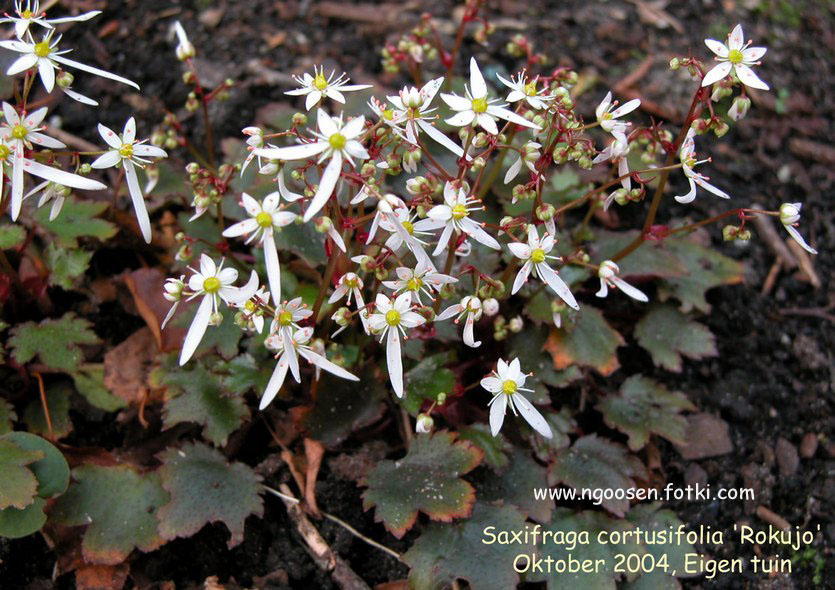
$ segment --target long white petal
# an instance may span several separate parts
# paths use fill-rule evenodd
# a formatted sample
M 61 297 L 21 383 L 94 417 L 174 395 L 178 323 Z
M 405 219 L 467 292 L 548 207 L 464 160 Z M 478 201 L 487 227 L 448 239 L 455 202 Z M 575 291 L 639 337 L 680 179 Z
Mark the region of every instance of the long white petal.
M 276 159 L 288 161 L 304 159 L 310 158 L 325 151 L 330 145 L 324 141 L 319 141 L 315 142 L 284 147 L 264 148 L 253 149 L 253 151 L 256 155 L 272 159 Z
M 99 122 L 98 126 L 98 130 L 101 136 L 106 143 L 112 148 L 117 150 L 121 148 L 122 143 L 118 135 L 112 130 Z
M 134 82 L 128 79 L 91 66 L 86 65 L 67 58 L 63 56 L 52 54 L 50 59 L 77 69 L 119 82 L 126 84 L 140 90 L 140 87 Z
M 486 246 L 496 250 L 501 250 L 500 244 L 482 228 L 479 224 L 468 218 L 463 218 L 460 222 L 463 228 L 472 238 Z
M 511 294 L 512 295 L 516 294 L 527 281 L 532 267 L 532 262 L 528 259 L 519 271 L 516 276 L 512 287 Z
M 29 69 L 36 65 L 38 62 L 38 58 L 33 52 L 28 54 L 25 54 L 18 58 L 7 70 L 6 75 L 9 76 L 13 76 Z
M 207 294 L 203 298 L 193 319 L 185 338 L 179 361 L 180 367 L 188 362 L 198 346 L 204 335 L 208 327 L 213 307 L 213 295 Z
M 150 243 L 152 234 L 150 221 L 135 169 L 133 163 L 125 158 L 124 163 L 125 174 L 135 213 L 144 239 L 146 243 Z
M 490 407 L 490 414 L 489 418 L 492 436 L 497 436 L 501 429 L 505 417 L 507 402 L 507 396 L 504 394 L 500 394 L 501 396 L 493 401 Z
M 392 386 L 397 396 L 402 398 L 403 394 L 403 377 L 400 338 L 399 330 L 395 327 L 391 327 L 388 333 L 386 351 L 387 366 Z
M 807 243 L 796 228 L 790 225 L 784 225 L 784 226 L 790 235 L 799 245 L 812 254 L 817 254 L 818 252 Z
M 484 98 L 487 94 L 487 87 L 482 74 L 474 57 L 471 57 L 470 64 L 470 90 L 474 99 Z
M 340 152 L 335 151 L 329 163 L 321 177 L 318 189 L 306 211 L 303 219 L 305 223 L 311 220 L 325 205 L 333 192 L 340 175 L 342 166 L 342 157 Z
M 529 423 L 531 427 L 544 437 L 548 438 L 552 438 L 552 432 L 548 424 L 544 418 L 532 403 L 519 394 L 513 394 L 513 401 L 515 406 L 524 419 Z
M 281 301 L 280 264 L 276 245 L 274 239 L 273 233 L 271 231 L 266 234 L 263 243 L 268 280 L 273 301 L 277 302 Z
M 23 149 L 22 142 L 15 142 L 13 163 L 12 184 L 11 215 L 12 220 L 15 221 L 18 217 L 22 208 L 24 182 L 23 175 L 24 164 Z
M 463 331 L 463 340 L 466 345 L 473 348 L 477 348 L 481 345 L 481 341 L 475 341 L 474 336 L 474 313 L 467 313 L 464 330 Z
M 31 160 L 25 160 L 24 165 L 26 172 L 45 179 L 66 186 L 86 190 L 103 190 L 107 188 L 104 184 L 95 180 L 44 165 L 38 162 Z
M 618 277 L 613 277 L 611 279 L 618 288 L 625 294 L 632 298 L 642 302 L 648 302 L 648 297 L 641 291 Z
M 463 149 L 445 134 L 429 123 L 419 119 L 416 124 L 431 138 L 460 158 L 464 155 Z
M 299 354 L 318 367 L 327 371 L 341 378 L 353 381 L 359 381 L 359 378 L 343 368 L 330 361 L 323 356 L 308 349 L 300 348 L 299 350 Z
M 567 284 L 560 278 L 556 272 L 545 263 L 541 263 L 536 266 L 537 271 L 540 276 L 557 295 L 568 305 L 577 311 L 579 307 Z
M 265 409 L 275 397 L 283 385 L 288 369 L 287 355 L 293 353 L 284 352 L 279 358 L 276 366 L 259 404 L 259 410 Z
M 91 167 L 95 169 L 106 169 L 117 165 L 121 162 L 122 158 L 119 152 L 115 150 L 109 150 L 92 162 Z

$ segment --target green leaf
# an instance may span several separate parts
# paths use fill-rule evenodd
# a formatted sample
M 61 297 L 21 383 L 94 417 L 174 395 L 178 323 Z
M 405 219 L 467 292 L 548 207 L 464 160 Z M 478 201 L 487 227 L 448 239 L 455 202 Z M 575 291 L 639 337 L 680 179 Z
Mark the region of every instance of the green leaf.
M 103 380 L 104 376 L 104 369 L 103 365 L 98 365 L 72 374 L 73 381 L 78 392 L 93 406 L 107 412 L 112 412 L 127 407 L 128 403 L 112 394 L 108 388 L 104 386 Z
M 279 231 L 275 233 L 275 241 L 279 252 L 287 250 L 301 258 L 312 268 L 327 262 L 324 246 L 325 236 L 317 232 L 312 222 L 303 224 L 291 224 L 284 227 Z
M 409 579 L 414 590 L 439 590 L 447 587 L 458 578 L 466 579 L 471 590 L 513 589 L 517 587 L 520 580 L 513 567 L 513 560 L 518 553 L 533 553 L 536 549 L 530 544 L 515 544 L 512 551 L 498 542 L 486 543 L 491 537 L 485 531 L 495 536 L 504 531 L 516 531 L 525 530 L 526 524 L 524 516 L 513 506 L 492 506 L 477 502 L 473 508 L 472 517 L 454 524 L 432 523 L 403 556 L 403 560 L 410 566 Z
M 511 453 L 509 466 L 501 475 L 489 477 L 477 490 L 479 501 L 500 501 L 506 504 L 511 504 L 520 509 L 525 516 L 535 521 L 542 523 L 549 521 L 554 507 L 554 501 L 549 499 L 544 500 L 536 499 L 533 493 L 534 488 L 547 488 L 547 480 L 545 468 L 541 466 L 530 457 L 529 453 L 514 446 Z
M 587 559 L 598 566 L 592 571 L 572 573 L 568 572 L 557 572 L 555 567 L 540 576 L 532 575 L 531 581 L 546 581 L 548 590 L 617 590 L 616 580 L 622 575 L 614 571 L 616 554 L 643 556 L 646 552 L 646 548 L 630 539 L 629 543 L 598 543 L 598 536 L 604 532 L 604 539 L 613 532 L 621 533 L 634 531 L 635 526 L 628 521 L 612 519 L 604 513 L 596 511 L 585 511 L 577 513 L 567 508 L 558 508 L 549 524 L 545 526 L 543 534 L 552 533 L 555 541 L 541 544 L 542 557 L 564 562 L 572 559 L 582 563 Z M 628 579 L 634 579 L 637 575 L 629 574 Z M 574 547 L 571 541 L 572 537 L 576 540 Z M 621 534 L 613 538 L 620 539 Z
M 53 444 L 41 437 L 28 432 L 18 431 L 5 435 L 2 440 L 8 441 L 28 451 L 43 453 L 43 457 L 28 466 L 38 481 L 38 496 L 48 499 L 64 493 L 69 485 L 70 471 L 66 460 L 63 455 Z
M 669 392 L 664 386 L 649 378 L 639 375 L 634 375 L 625 380 L 618 395 L 608 395 L 598 403 L 597 408 L 602 414 L 607 425 L 628 435 L 628 446 L 633 451 L 639 450 L 647 444 L 650 434 L 656 434 L 678 444 L 684 444 L 688 421 L 680 413 L 685 410 L 694 411 L 695 407 L 682 392 Z
M 47 518 L 43 510 L 46 504 L 46 500 L 37 496 L 32 503 L 23 509 L 18 509 L 13 507 L 9 507 L 0 511 L 0 537 L 14 538 L 22 538 L 40 530 L 46 522 Z
M 9 224 L 0 224 L 0 250 L 3 250 L 15 248 L 24 242 L 26 235 L 24 228 L 19 225 Z
M 633 506 L 626 518 L 642 530 L 658 532 L 678 530 L 683 524 L 676 514 L 670 510 L 661 508 L 660 503 L 644 503 Z M 669 567 L 668 571 L 671 575 L 674 570 L 677 577 L 697 577 L 702 574 L 687 574 L 685 566 L 687 554 L 697 554 L 696 549 L 683 538 L 678 543 L 674 538 L 666 543 L 645 544 L 647 551 L 658 560 L 665 556 Z M 652 586 L 657 588 L 662 586 Z
M 77 317 L 70 311 L 59 319 L 48 319 L 37 324 L 29 322 L 15 326 L 8 344 L 13 350 L 13 356 L 18 363 L 23 364 L 28 363 L 37 355 L 47 367 L 72 373 L 82 361 L 82 353 L 78 345 L 99 343 L 99 339 L 91 329 L 92 325 L 87 321 Z
M 82 201 L 77 200 L 73 195 L 64 201 L 60 216 L 50 222 L 49 217 L 50 207 L 44 207 L 37 210 L 35 214 L 35 218 L 39 225 L 56 235 L 58 244 L 66 248 L 75 248 L 78 244 L 77 239 L 81 237 L 94 237 L 103 241 L 115 236 L 118 227 L 108 221 L 96 218 L 109 207 L 107 202 Z
M 453 372 L 444 366 L 455 360 L 454 353 L 445 352 L 425 357 L 416 365 L 405 373 L 404 377 L 405 395 L 401 403 L 411 415 L 416 416 L 425 400 L 436 400 L 439 393 L 451 394 L 455 384 L 455 376 Z
M 168 495 L 161 486 L 159 475 L 155 473 L 139 473 L 134 467 L 124 464 L 107 467 L 87 464 L 73 470 L 72 475 L 75 482 L 64 495 L 57 500 L 50 513 L 51 521 L 66 526 L 76 526 L 89 525 L 83 535 L 82 554 L 87 563 L 114 565 L 124 562 L 135 547 L 146 553 L 160 547 L 164 542 L 157 531 L 156 511 L 168 501 Z
M 72 432 L 73 426 L 69 415 L 70 403 L 70 391 L 67 383 L 57 383 L 49 386 L 46 392 L 47 406 L 49 410 L 53 433 L 56 439 L 64 438 Z M 23 418 L 30 432 L 44 436 L 49 435 L 50 431 L 46 419 L 43 406 L 40 400 L 36 398 L 29 403 L 24 411 Z
M 17 415 L 14 410 L 14 408 L 9 402 L 4 399 L 0 398 L 0 435 L 5 434 L 13 429 L 13 422 L 17 420 Z
M 363 505 L 365 510 L 375 507 L 375 520 L 381 521 L 394 536 L 401 538 L 415 523 L 418 511 L 422 511 L 432 519 L 446 522 L 470 515 L 475 498 L 475 491 L 471 485 L 459 477 L 475 468 L 482 460 L 482 453 L 468 442 L 456 441 L 454 433 L 439 431 L 431 435 L 419 436 L 414 439 L 405 457 L 397 461 L 383 460 L 369 473 L 363 484 L 368 488 L 363 494 Z
M 706 313 L 710 313 L 711 307 L 706 300 L 705 293 L 712 288 L 717 286 L 742 283 L 744 270 L 742 264 L 712 249 L 704 247 L 688 239 L 666 240 L 667 246 L 683 263 L 688 271 L 685 275 L 667 278 L 665 281 L 674 296 L 681 301 L 680 311 L 687 312 L 694 308 Z
M 223 321 L 220 326 L 210 326 L 196 351 L 194 356 L 200 356 L 216 348 L 219 354 L 225 359 L 230 359 L 239 354 L 239 343 L 244 333 L 234 322 L 235 309 L 225 306 L 219 310 L 223 316 Z M 189 326 L 197 309 L 198 305 L 193 305 L 191 311 L 187 316 L 187 320 L 182 324 Z
M 58 286 L 66 290 L 71 290 L 79 277 L 83 276 L 89 266 L 93 253 L 78 249 L 65 249 L 50 243 L 46 250 L 46 264 L 50 271 L 49 282 L 50 286 Z
M 204 525 L 214 522 L 223 522 L 228 528 L 231 535 L 228 545 L 230 549 L 243 541 L 244 525 L 247 516 L 253 514 L 261 517 L 263 513 L 263 501 L 259 493 L 261 478 L 247 466 L 239 462 L 229 463 L 220 452 L 203 444 L 185 444 L 181 449 L 167 448 L 159 457 L 163 464 L 159 470 L 163 487 L 170 495 L 170 502 L 158 510 L 160 535 L 167 540 L 195 535 Z
M 647 314 L 638 323 L 635 328 L 635 336 L 638 343 L 650 353 L 654 364 L 673 372 L 682 372 L 682 355 L 694 360 L 718 355 L 714 336 L 706 326 L 693 321 L 686 315 L 671 305 L 656 304 L 652 306 Z
M 645 242 L 638 248 L 618 262 L 620 278 L 625 278 L 630 276 L 681 277 L 687 275 L 688 267 L 679 257 L 677 251 L 671 250 L 668 245 L 669 240 L 662 242 Z M 603 231 L 597 232 L 593 250 L 594 259 L 598 262 L 610 259 L 629 244 L 641 233 L 638 229 L 625 232 L 613 232 Z
M 36 494 L 38 482 L 34 474 L 27 466 L 43 458 L 45 453 L 38 451 L 33 451 L 23 448 L 4 437 L 0 442 L 0 472 L 3 476 L 0 480 L 0 510 L 11 506 L 22 509 L 31 504 Z
M 242 397 L 224 397 L 218 378 L 207 371 L 201 363 L 193 363 L 193 368 L 186 370 L 179 368 L 172 369 L 163 377 L 163 384 L 168 385 L 169 389 L 163 411 L 163 428 L 167 429 L 181 422 L 193 422 L 203 425 L 203 436 L 217 446 L 224 446 L 230 434 L 239 428 L 245 419 L 249 417 L 249 410 Z
M 369 372 L 359 376 L 360 382 L 347 381 L 323 372 L 317 390 L 317 397 L 312 407 L 304 407 L 294 408 L 294 414 L 298 419 L 301 427 L 307 435 L 330 448 L 336 446 L 356 430 L 371 424 L 379 419 L 385 408 L 383 400 L 386 396 L 386 391 L 382 383 Z
M 563 483 L 579 492 L 584 489 L 626 489 L 637 487 L 634 478 L 646 479 L 648 477 L 644 466 L 638 458 L 628 453 L 625 447 L 591 434 L 578 439 L 570 448 L 560 451 L 551 469 L 549 483 L 553 485 Z M 621 517 L 629 510 L 629 499 L 610 498 L 602 500 L 602 506 L 614 514 Z
M 592 367 L 604 376 L 608 376 L 619 367 L 616 351 L 618 347 L 625 344 L 623 337 L 608 324 L 600 311 L 588 305 L 583 305 L 576 314 L 573 325 L 564 325 L 563 329 L 552 329 L 544 348 L 551 354 L 556 369 L 563 370 L 573 365 Z
M 253 389 L 257 392 L 259 396 L 263 394 L 271 377 L 273 369 L 273 359 L 258 362 L 250 353 L 244 353 L 234 358 L 230 361 L 221 361 L 215 364 L 212 371 L 221 376 L 224 391 L 236 395 L 242 395 Z
M 509 461 L 505 451 L 510 446 L 501 433 L 494 437 L 491 433 L 489 426 L 485 424 L 476 423 L 471 426 L 462 428 L 459 433 L 459 440 L 470 442 L 480 449 L 484 455 L 484 463 L 494 470 L 498 471 L 505 467 Z

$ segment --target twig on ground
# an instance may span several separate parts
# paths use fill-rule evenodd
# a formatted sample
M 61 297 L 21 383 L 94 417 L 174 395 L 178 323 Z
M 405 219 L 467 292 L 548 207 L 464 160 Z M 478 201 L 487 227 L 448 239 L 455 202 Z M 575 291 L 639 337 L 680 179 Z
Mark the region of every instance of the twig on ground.
M 762 505 L 759 505 L 756 509 L 756 514 L 760 519 L 781 529 L 782 530 L 787 530 L 791 529 L 791 524 L 779 515 Z

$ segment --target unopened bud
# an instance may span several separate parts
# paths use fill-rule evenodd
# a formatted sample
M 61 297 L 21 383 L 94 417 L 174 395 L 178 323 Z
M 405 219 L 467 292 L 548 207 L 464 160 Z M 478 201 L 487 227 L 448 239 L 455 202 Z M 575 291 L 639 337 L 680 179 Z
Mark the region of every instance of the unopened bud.
M 523 320 L 521 316 L 517 316 L 513 318 L 508 322 L 508 328 L 511 332 L 515 333 L 519 333 L 523 328 L 524 324 Z
M 672 71 L 676 71 L 680 69 L 681 65 L 679 58 L 675 57 L 677 58 L 672 58 L 669 63 L 669 67 Z
M 308 116 L 304 113 L 298 112 L 293 114 L 292 121 L 293 125 L 297 127 L 307 125 L 308 121 Z
M 495 316 L 499 310 L 499 302 L 494 298 L 488 298 L 483 300 L 483 306 L 482 308 L 485 315 L 489 317 Z
M 74 78 L 72 74 L 65 71 L 61 71 L 56 77 L 55 81 L 58 86 L 63 89 L 67 89 L 73 84 Z
M 417 433 L 428 433 L 432 431 L 434 424 L 434 422 L 431 416 L 422 413 L 418 415 L 415 429 Z
M 318 233 L 325 234 L 332 230 L 333 226 L 333 222 L 329 217 L 325 216 L 321 216 L 314 220 L 314 225 L 315 229 Z

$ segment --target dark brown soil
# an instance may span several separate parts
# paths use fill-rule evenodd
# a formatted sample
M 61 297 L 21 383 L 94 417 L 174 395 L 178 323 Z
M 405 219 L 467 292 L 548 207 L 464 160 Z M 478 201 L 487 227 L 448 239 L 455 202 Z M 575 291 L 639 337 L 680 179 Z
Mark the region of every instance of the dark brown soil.
M 833 136 L 831 67 L 835 26 L 831 5 L 824 0 L 795 1 L 692 0 L 668 2 L 665 10 L 683 30 L 641 22 L 636 7 L 654 2 L 503 0 L 489 3 L 498 28 L 493 44 L 496 59 L 510 70 L 519 65 L 501 49 L 519 26 L 556 62 L 601 78 L 588 97 L 589 106 L 651 55 L 656 63 L 632 88 L 673 115 L 684 109 L 693 85 L 664 68 L 670 57 L 690 51 L 707 58 L 702 38 L 719 36 L 741 21 L 747 36 L 770 48 L 760 72 L 774 90 L 758 99 L 751 113 L 721 141 L 705 140 L 698 147 L 709 151 L 715 145 L 712 180 L 733 196 L 735 207 L 757 202 L 772 210 L 785 201 L 804 201 L 803 232 L 821 253 L 813 261 L 824 286 L 817 290 L 795 276 L 782 274 L 770 295 L 759 294 L 774 257 L 756 235 L 748 247 L 721 246 L 724 253 L 746 262 L 746 285 L 717 288 L 708 295 L 714 313 L 702 319 L 716 335 L 720 356 L 704 362 L 687 362 L 681 375 L 651 369 L 650 357 L 635 347 L 621 350 L 622 375 L 643 371 L 688 394 L 701 410 L 716 414 L 729 424 L 735 450 L 721 457 L 687 463 L 664 441 L 659 443 L 668 480 L 679 485 L 702 470 L 711 486 L 724 487 L 758 486 L 757 503 L 680 503 L 671 505 L 690 526 L 707 525 L 729 532 L 735 523 L 758 520 L 752 511 L 760 502 L 793 524 L 812 530 L 821 525 L 814 546 L 825 563 L 817 588 L 835 587 L 835 419 L 832 309 L 828 316 L 784 315 L 788 309 L 823 309 L 831 302 L 835 232 L 829 196 L 834 180 L 831 147 L 803 151 L 797 139 L 826 147 Z M 102 99 L 100 111 L 63 102 L 59 109 L 67 130 L 90 138 L 97 121 L 117 128 L 133 113 L 146 133 L 167 106 L 176 110 L 186 98 L 168 29 L 174 17 L 181 19 L 200 53 L 201 64 L 218 78 L 248 79 L 247 64 L 254 60 L 267 69 L 290 73 L 323 61 L 348 71 L 355 80 L 394 88 L 405 80 L 380 72 L 379 47 L 427 11 L 449 21 L 453 3 L 444 0 L 407 2 L 401 14 L 382 10 L 378 21 L 351 20 L 359 13 L 354 2 L 341 2 L 346 18 L 330 18 L 334 4 L 311 1 L 173 2 L 159 0 L 94 2 L 77 0 L 66 4 L 103 6 L 105 12 L 89 27 L 69 27 L 63 44 L 76 47 L 75 58 L 115 71 L 141 83 L 142 98 L 99 78 L 79 76 L 79 89 Z M 210 574 L 251 587 L 254 579 L 282 569 L 290 583 L 270 582 L 259 588 L 337 588 L 310 560 L 282 505 L 268 497 L 263 520 L 249 519 L 244 544 L 228 551 L 225 528 L 216 526 L 132 560 L 129 587 L 155 588 L 167 579 L 179 588 L 199 587 Z M 37 535 L 17 541 L 0 540 L 0 587 L 13 590 L 70 589 L 75 584 L 71 575 L 51 581 L 55 558 L 42 538 Z M 396 550 L 406 550 L 414 535 L 398 542 L 361 509 L 360 488 L 330 471 L 326 460 L 317 485 L 318 505 Z M 408 569 L 325 520 L 317 524 L 328 542 L 369 585 L 405 578 Z M 245 82 L 225 104 L 219 137 L 237 136 L 241 128 L 252 123 L 259 108 L 284 99 L 284 87 Z M 812 561 L 806 560 L 786 579 L 765 579 L 749 574 L 683 581 L 686 588 L 815 588 Z M 75 411 L 72 445 L 119 446 L 126 428 Z M 797 447 L 807 432 L 821 436 L 815 457 L 801 459 L 793 474 L 781 475 L 773 452 L 780 437 Z M 115 305 L 93 318 L 99 336 L 114 345 L 142 324 Z M 257 426 L 248 435 L 239 457 L 254 466 L 270 452 L 268 434 Z M 691 207 L 671 206 L 661 216 L 708 216 L 727 206 L 704 194 Z M 98 254 L 102 276 L 140 263 L 116 248 Z M 206 5 L 225 7 L 220 23 L 209 31 L 197 18 Z M 701 547 L 716 557 L 751 557 L 751 547 Z M 485 49 L 467 40 L 463 53 L 486 56 Z M 269 50 L 267 38 L 285 32 L 284 42 Z M 275 485 L 290 478 L 284 470 L 269 480 Z M 60 306 L 75 309 L 80 302 L 55 300 Z M 762 547 L 766 556 L 777 548 Z

